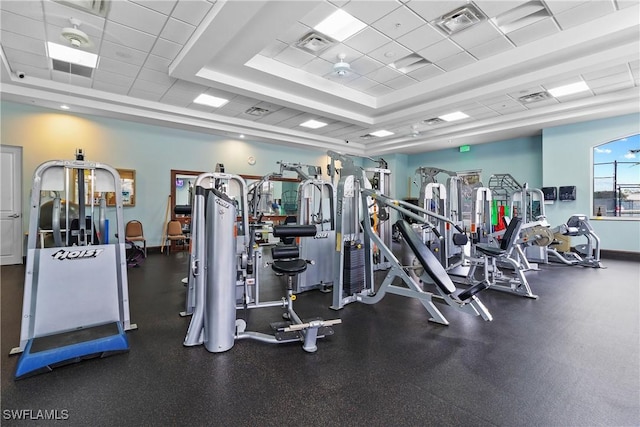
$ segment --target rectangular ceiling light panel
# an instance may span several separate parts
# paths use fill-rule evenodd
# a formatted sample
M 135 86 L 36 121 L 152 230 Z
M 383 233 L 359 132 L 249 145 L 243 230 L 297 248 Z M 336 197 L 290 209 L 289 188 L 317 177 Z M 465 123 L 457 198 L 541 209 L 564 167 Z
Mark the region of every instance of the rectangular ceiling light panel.
M 395 133 L 385 130 L 380 130 L 378 131 L 369 133 L 372 135 L 378 137 L 384 137 L 389 136 L 394 134 Z
M 198 104 L 205 105 L 217 108 L 222 106 L 229 102 L 229 100 L 204 94 L 200 94 L 193 102 Z
M 448 122 L 455 121 L 467 118 L 469 117 L 468 115 L 460 111 L 456 112 L 455 112 L 443 115 L 438 117 L 440 119 Z
M 305 122 L 300 124 L 300 126 L 309 128 L 313 129 L 317 129 L 325 126 L 328 124 L 323 122 L 314 120 L 309 120 Z
M 566 85 L 551 89 L 548 89 L 548 92 L 554 97 L 560 97 L 569 95 L 584 91 L 588 91 L 590 89 L 584 81 L 580 81 L 572 84 Z
M 73 48 L 55 43 L 47 42 L 49 57 L 53 59 L 58 60 L 91 68 L 96 68 L 98 61 L 98 55 L 75 48 Z
M 365 28 L 366 24 L 341 9 L 337 10 L 314 27 L 315 30 L 336 40 L 341 42 Z

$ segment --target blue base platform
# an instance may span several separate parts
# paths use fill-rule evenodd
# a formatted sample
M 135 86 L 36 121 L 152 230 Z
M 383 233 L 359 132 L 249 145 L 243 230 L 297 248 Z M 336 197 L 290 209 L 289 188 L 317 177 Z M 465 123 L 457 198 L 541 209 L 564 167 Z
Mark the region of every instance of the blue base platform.
M 61 334 L 36 338 L 29 340 L 17 364 L 15 378 L 19 379 L 40 373 L 49 372 L 56 367 L 72 363 L 76 363 L 89 358 L 104 357 L 114 353 L 125 352 L 129 350 L 128 340 L 120 322 L 108 324 Z

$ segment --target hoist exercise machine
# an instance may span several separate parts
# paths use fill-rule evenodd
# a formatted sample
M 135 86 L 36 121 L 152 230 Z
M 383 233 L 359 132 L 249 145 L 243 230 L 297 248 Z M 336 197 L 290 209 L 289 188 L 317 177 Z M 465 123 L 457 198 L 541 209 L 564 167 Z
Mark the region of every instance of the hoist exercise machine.
M 334 274 L 332 250 L 335 245 L 335 225 L 334 212 L 335 192 L 333 184 L 320 178 L 321 174 L 320 167 L 287 162 L 279 162 L 281 175 L 288 171 L 295 172 L 300 180 L 297 191 L 297 209 L 294 223 L 301 225 L 316 226 L 316 233 L 311 236 L 302 236 L 298 238 L 299 257 L 303 259 L 312 259 L 316 263 L 308 265 L 307 269 L 294 278 L 293 288 L 294 294 L 314 289 L 326 291 L 331 287 L 334 278 Z
M 335 168 L 335 162 L 340 160 L 342 168 L 337 188 L 336 211 L 336 277 L 334 281 L 332 309 L 341 309 L 349 303 L 358 302 L 369 304 L 376 304 L 388 293 L 395 294 L 418 299 L 430 314 L 430 321 L 447 325 L 448 321 L 435 305 L 434 301 L 444 302 L 450 306 L 467 313 L 481 316 L 486 320 L 492 320 L 491 315 L 475 294 L 487 288 L 484 282 L 460 292 L 455 286 L 440 263 L 412 229 L 406 220 L 400 220 L 395 223 L 405 242 L 411 248 L 424 271 L 423 282 L 435 285 L 436 293 L 427 292 L 408 273 L 409 267 L 401 265 L 391 249 L 375 231 L 369 217 L 372 204 L 377 204 L 377 211 L 388 215 L 387 208 L 392 208 L 406 217 L 411 218 L 418 223 L 425 223 L 423 215 L 430 213 L 410 203 L 389 198 L 377 190 L 366 188 L 367 178 L 362 168 L 355 166 L 352 157 L 331 151 L 327 153 L 331 160 L 331 167 Z M 374 248 L 391 264 L 381 286 L 375 287 L 373 263 Z M 395 278 L 401 278 L 407 287 L 392 284 Z
M 300 258 L 296 246 L 274 248 L 272 268 L 275 272 L 287 276 L 287 293 L 281 300 L 261 302 L 258 277 L 256 271 L 259 250 L 254 252 L 253 232 L 249 228 L 246 182 L 239 176 L 215 173 L 206 173 L 198 176 L 195 182 L 195 194 L 193 206 L 191 268 L 189 280 L 193 280 L 195 287 L 192 316 L 184 342 L 185 346 L 204 345 L 209 352 L 223 352 L 232 348 L 237 339 L 252 339 L 268 343 L 302 342 L 304 351 L 313 352 L 317 350 L 316 339 L 333 334 L 331 326 L 340 323 L 340 319 L 330 320 L 314 319 L 303 321 L 293 309 L 293 277 L 307 269 L 308 261 Z M 290 321 L 271 324 L 275 331 L 273 335 L 258 332 L 246 331 L 246 321 L 237 318 L 236 310 L 281 306 L 286 311 L 282 316 Z M 316 231 L 315 226 L 282 225 L 273 227 L 274 236 L 283 238 L 314 235 Z M 240 189 L 239 196 L 231 197 L 221 182 L 235 181 Z M 241 304 L 238 304 L 239 286 L 242 292 Z
M 105 164 L 85 161 L 83 150 L 77 150 L 75 160 L 54 160 L 43 163 L 35 169 L 30 199 L 30 215 L 20 343 L 19 347 L 12 349 L 11 354 L 22 353 L 17 365 L 16 378 L 50 371 L 55 367 L 93 357 L 103 357 L 113 353 L 128 351 L 129 346 L 125 331 L 138 328 L 130 322 L 125 241 L 124 237 L 122 192 L 120 177 L 115 169 Z M 113 192 L 115 197 L 115 224 L 116 240 L 108 243 L 105 192 Z M 54 240 L 38 245 L 39 235 L 51 233 Z

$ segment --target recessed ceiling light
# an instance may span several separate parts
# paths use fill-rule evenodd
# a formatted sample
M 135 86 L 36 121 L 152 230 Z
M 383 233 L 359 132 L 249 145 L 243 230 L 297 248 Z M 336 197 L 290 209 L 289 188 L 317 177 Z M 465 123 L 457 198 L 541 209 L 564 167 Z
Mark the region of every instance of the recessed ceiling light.
M 64 110 L 69 110 L 70 108 L 69 106 L 62 104 L 64 105 L 60 105 L 60 108 Z
M 380 130 L 378 131 L 369 133 L 372 135 L 378 137 L 383 137 L 392 135 L 395 133 L 385 130 Z
M 305 127 L 313 129 L 317 129 L 325 126 L 328 124 L 323 122 L 314 120 L 309 120 L 305 122 L 300 124 L 299 126 Z
M 70 63 L 92 68 L 96 68 L 98 60 L 98 55 L 88 52 L 51 42 L 47 42 L 49 55 L 50 58 Z
M 204 94 L 200 94 L 193 102 L 196 103 L 209 106 L 218 108 L 226 104 L 229 100 Z
M 554 97 L 559 97 L 568 95 L 580 92 L 589 90 L 588 85 L 584 81 L 580 81 L 575 83 L 562 86 L 552 89 L 548 89 L 548 92 Z
M 240 134 L 239 136 L 242 140 L 243 138 L 244 140 L 245 136 L 244 134 Z
M 366 24 L 341 9 L 338 9 L 313 28 L 317 31 L 335 39 L 336 40 L 341 42 L 366 27 Z
M 469 117 L 468 115 L 460 111 L 456 111 L 458 112 L 455 112 L 439 116 L 438 117 L 438 118 L 448 122 L 464 119 Z

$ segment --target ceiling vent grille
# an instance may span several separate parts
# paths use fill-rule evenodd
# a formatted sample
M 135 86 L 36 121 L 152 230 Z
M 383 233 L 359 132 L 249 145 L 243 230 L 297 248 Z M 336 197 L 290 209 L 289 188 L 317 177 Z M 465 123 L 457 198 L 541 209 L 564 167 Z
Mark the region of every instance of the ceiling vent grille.
M 435 25 L 448 35 L 454 34 L 473 26 L 483 20 L 484 16 L 481 11 L 471 3 L 456 9 L 442 16 L 434 22 Z
M 518 98 L 519 102 L 523 103 L 524 104 L 528 104 L 545 100 L 552 98 L 552 97 L 548 92 L 544 91 L 540 92 L 539 92 L 526 95 L 523 96 Z
M 365 140 L 367 140 L 375 138 L 375 136 L 370 134 L 369 132 L 368 134 L 362 135 L 358 138 Z
M 414 53 L 406 56 L 390 64 L 399 71 L 406 74 L 424 66 L 431 64 L 431 62 L 419 55 Z
M 436 117 L 437 118 L 426 119 L 422 121 L 422 123 L 431 126 L 446 122 L 444 120 Z
M 248 115 L 258 117 L 262 117 L 268 114 L 270 111 L 267 109 L 262 108 L 258 107 L 252 107 L 248 109 L 244 112 L 244 113 Z
M 328 37 L 315 32 L 308 33 L 295 43 L 295 46 L 303 50 L 316 55 L 325 50 L 336 42 Z
M 102 17 L 106 17 L 108 13 L 110 5 L 110 0 L 53 0 L 58 3 L 66 5 Z
M 69 74 L 85 77 L 91 78 L 92 76 L 93 68 L 71 63 L 59 60 L 52 59 L 52 64 L 53 70 L 60 71 Z

